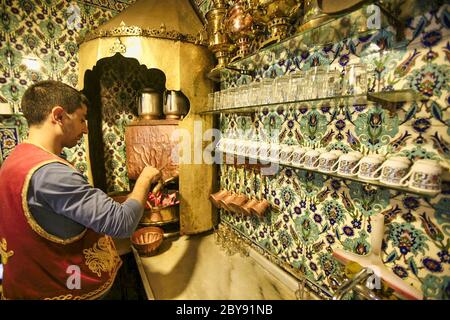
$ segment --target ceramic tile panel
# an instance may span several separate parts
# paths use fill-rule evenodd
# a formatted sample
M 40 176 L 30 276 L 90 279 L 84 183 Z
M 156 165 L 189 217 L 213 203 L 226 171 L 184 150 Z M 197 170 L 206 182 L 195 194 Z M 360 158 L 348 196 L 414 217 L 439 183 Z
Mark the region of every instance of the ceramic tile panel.
M 134 2 L 133 0 L 103 1 L 92 0 L 86 1 L 48 1 L 44 4 L 40 1 L 4 0 L 0 10 L 0 14 L 3 18 L 0 22 L 0 64 L 0 95 L 13 105 L 16 112 L 20 112 L 20 100 L 27 87 L 38 81 L 50 79 L 59 80 L 76 88 L 78 80 L 78 55 L 77 38 L 84 35 L 88 31 L 107 21 Z M 84 144 L 79 143 L 75 148 L 64 150 L 66 159 L 73 163 L 82 173 L 86 174 L 87 165 Z M 12 116 L 0 116 L 0 124 L 7 126 L 13 124 L 18 127 L 21 140 L 26 138 L 28 129 L 25 119 L 19 115 Z M 68 22 L 71 15 L 79 12 L 80 21 L 77 28 L 68 28 Z M 25 63 L 29 57 L 39 62 L 40 66 L 39 70 L 27 67 Z M 75 11 L 71 9 L 72 4 L 76 4 Z
M 392 112 L 375 103 L 364 104 L 346 99 L 316 101 L 263 108 L 251 116 L 236 114 L 220 114 L 220 124 L 224 137 L 239 137 L 241 132 L 246 132 L 246 139 L 267 141 L 272 137 L 275 142 L 329 150 L 338 149 L 344 152 L 359 151 L 364 154 L 403 155 L 414 161 L 423 158 L 438 160 L 448 173 L 450 161 L 450 103 L 449 86 L 450 66 L 449 43 L 450 27 L 448 21 L 450 6 L 444 5 L 436 11 L 424 13 L 408 20 L 405 45 L 388 50 L 379 50 L 374 54 L 366 54 L 373 43 L 380 48 L 392 48 L 394 41 L 394 31 L 388 28 L 367 37 L 350 39 L 328 46 L 301 51 L 295 38 L 268 51 L 254 55 L 252 61 L 246 61 L 247 66 L 256 71 L 256 78 L 272 77 L 318 65 L 331 65 L 341 69 L 350 63 L 362 62 L 369 66 L 369 91 L 384 91 L 411 89 L 425 96 L 423 100 L 397 104 L 397 110 Z M 363 256 L 371 251 L 372 217 L 379 212 L 385 215 L 385 231 L 382 249 L 382 258 L 387 268 L 423 293 L 424 297 L 431 299 L 449 299 L 450 274 L 449 245 L 450 182 L 444 181 L 440 195 L 431 199 L 398 191 L 299 169 L 283 168 L 275 175 L 263 178 L 253 173 L 246 174 L 246 180 L 242 178 L 243 173 L 232 166 L 221 166 L 221 188 L 232 188 L 236 182 L 245 183 L 244 193 L 250 196 L 255 194 L 255 186 L 263 186 L 263 197 L 282 210 L 269 210 L 264 217 L 242 216 L 221 210 L 221 218 L 243 233 L 254 243 L 300 270 L 312 281 L 332 292 L 332 277 L 343 273 L 343 267 L 332 255 L 333 248 L 341 248 Z M 241 77 L 227 76 L 222 84 L 223 88 L 249 81 Z M 387 298 L 393 293 L 384 287 L 380 293 Z

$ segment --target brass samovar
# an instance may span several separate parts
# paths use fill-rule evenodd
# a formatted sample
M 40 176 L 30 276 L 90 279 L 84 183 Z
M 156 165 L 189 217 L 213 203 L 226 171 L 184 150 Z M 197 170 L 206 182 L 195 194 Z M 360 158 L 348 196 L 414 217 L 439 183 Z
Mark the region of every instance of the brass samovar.
M 269 30 L 270 34 L 268 39 L 262 43 L 262 47 L 266 46 L 272 43 L 277 42 L 289 36 L 292 28 L 292 24 L 298 17 L 301 12 L 301 0 L 250 0 L 251 6 L 254 12 L 253 16 L 257 21 L 261 20 L 262 23 L 266 24 Z
M 217 65 L 211 70 L 212 74 L 224 67 L 228 64 L 233 47 L 227 33 L 225 22 L 227 14 L 227 7 L 224 0 L 213 0 L 213 8 L 205 14 L 207 22 L 206 26 L 208 34 L 208 49 L 213 52 L 218 61 Z
M 328 15 L 323 12 L 319 6 L 318 0 L 304 0 L 304 14 L 302 24 L 299 26 L 297 31 L 300 32 L 313 28 L 317 26 L 330 19 Z

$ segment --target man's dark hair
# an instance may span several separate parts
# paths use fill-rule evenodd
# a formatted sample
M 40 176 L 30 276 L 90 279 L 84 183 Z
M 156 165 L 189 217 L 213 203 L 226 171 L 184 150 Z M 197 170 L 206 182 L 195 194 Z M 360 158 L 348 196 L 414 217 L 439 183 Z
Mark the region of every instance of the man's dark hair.
M 22 111 L 29 125 L 37 125 L 43 122 L 47 117 L 55 106 L 61 106 L 67 113 L 71 114 L 73 113 L 84 104 L 87 106 L 88 102 L 87 98 L 76 89 L 68 85 L 58 81 L 50 80 L 45 80 L 32 85 L 26 90 L 22 98 L 21 103 Z

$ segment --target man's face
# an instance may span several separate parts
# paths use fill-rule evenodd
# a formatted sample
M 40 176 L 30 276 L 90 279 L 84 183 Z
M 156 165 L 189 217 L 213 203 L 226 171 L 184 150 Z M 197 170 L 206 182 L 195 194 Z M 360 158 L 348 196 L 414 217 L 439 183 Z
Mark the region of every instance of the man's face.
M 69 114 L 65 113 L 63 147 L 71 148 L 75 146 L 82 137 L 83 135 L 88 133 L 87 122 L 87 107 L 83 104 L 80 108 L 76 109 L 75 113 Z

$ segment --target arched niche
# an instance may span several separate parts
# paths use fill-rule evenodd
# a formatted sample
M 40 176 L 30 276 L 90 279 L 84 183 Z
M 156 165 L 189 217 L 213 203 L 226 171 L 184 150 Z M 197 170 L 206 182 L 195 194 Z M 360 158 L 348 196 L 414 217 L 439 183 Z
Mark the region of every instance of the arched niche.
M 166 77 L 163 71 L 154 68 L 149 69 L 134 58 L 127 58 L 118 53 L 113 56 L 100 59 L 92 69 L 85 72 L 84 77 L 84 87 L 82 91 L 89 100 L 88 122 L 89 132 L 88 136 L 89 142 L 89 151 L 91 167 L 91 173 L 94 186 L 99 188 L 106 192 L 119 191 L 127 189 L 126 165 L 121 162 L 121 174 L 115 174 L 116 168 L 113 159 L 124 157 L 120 153 L 120 148 L 125 146 L 122 141 L 118 147 L 108 140 L 123 141 L 124 127 L 126 123 L 135 120 L 138 116 L 136 98 L 143 87 L 150 87 L 158 91 L 162 94 L 165 90 Z M 114 130 L 109 129 L 115 126 Z

